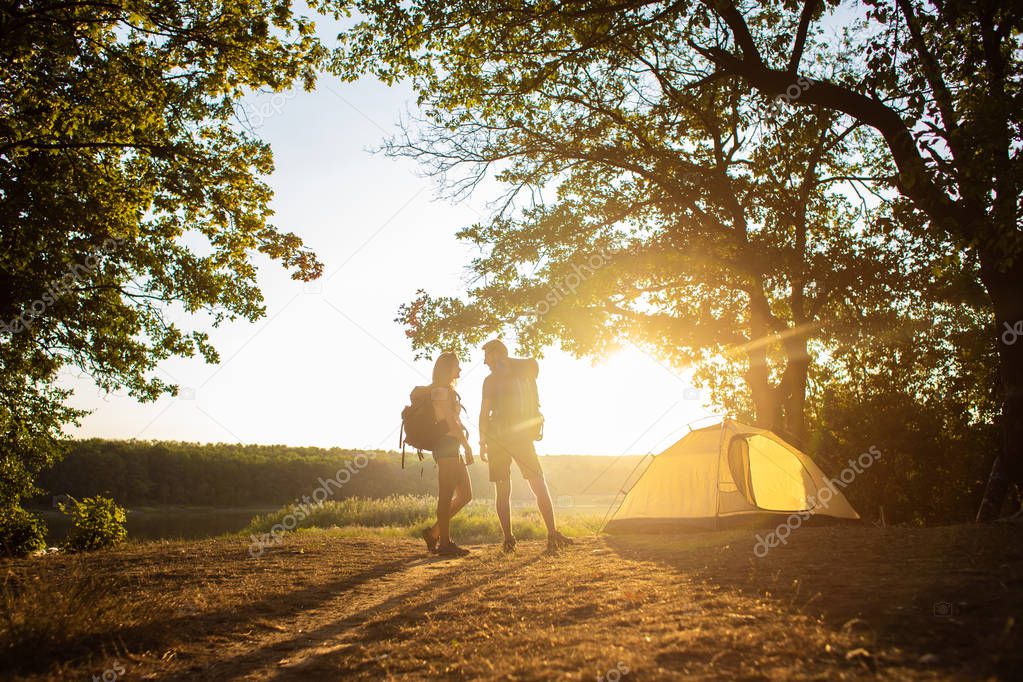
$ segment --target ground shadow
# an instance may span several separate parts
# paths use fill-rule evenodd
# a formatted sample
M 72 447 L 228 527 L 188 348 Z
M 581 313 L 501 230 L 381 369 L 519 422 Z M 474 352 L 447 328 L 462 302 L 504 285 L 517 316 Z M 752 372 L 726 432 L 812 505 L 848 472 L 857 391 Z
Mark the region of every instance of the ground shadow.
M 1019 620 L 1023 599 L 1023 532 L 1018 528 L 999 526 L 958 526 L 939 528 L 905 528 L 845 527 L 796 529 L 785 544 L 772 548 L 761 558 L 753 550 L 765 531 L 607 536 L 607 544 L 623 558 L 658 562 L 685 576 L 759 598 L 767 597 L 787 611 L 823 618 L 825 625 L 838 631 L 857 630 L 870 655 L 887 649 L 906 652 L 902 659 L 912 667 L 963 671 L 973 675 L 996 674 L 1012 678 L 1023 666 Z M 870 657 L 871 668 L 878 663 Z
M 359 651 L 365 644 L 389 639 L 397 635 L 399 630 L 413 625 L 439 606 L 464 594 L 526 568 L 545 557 L 543 553 L 522 561 L 518 561 L 501 570 L 488 571 L 476 578 L 451 585 L 452 572 L 445 572 L 432 577 L 427 583 L 393 596 L 369 609 L 348 616 L 344 619 L 280 644 L 274 649 L 293 652 L 299 648 L 309 648 L 309 641 L 325 642 L 338 638 L 348 631 L 356 635 L 341 648 L 311 657 L 295 669 L 281 668 L 275 670 L 271 679 L 275 681 L 309 678 L 309 669 L 340 668 L 350 651 Z M 259 668 L 271 659 L 263 652 L 252 652 L 244 656 L 222 663 L 232 678 L 240 677 Z M 344 668 L 346 672 L 353 675 L 357 673 L 371 675 L 375 672 L 385 676 L 386 671 L 376 659 L 360 657 L 355 663 Z M 394 611 L 394 607 L 413 599 L 418 600 L 418 605 Z

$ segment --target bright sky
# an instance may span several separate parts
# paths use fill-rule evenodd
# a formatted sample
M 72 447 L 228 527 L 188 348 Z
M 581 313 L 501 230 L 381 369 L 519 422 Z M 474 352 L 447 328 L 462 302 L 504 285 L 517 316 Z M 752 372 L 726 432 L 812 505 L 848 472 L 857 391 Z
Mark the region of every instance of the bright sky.
M 348 85 L 323 76 L 316 91 L 252 97 L 250 119 L 261 136 L 273 146 L 277 170 L 268 180 L 275 193 L 276 225 L 300 235 L 325 264 L 325 277 L 311 285 L 293 281 L 279 266 L 261 259 L 259 280 L 267 301 L 267 316 L 255 323 L 240 322 L 209 330 L 222 362 L 216 367 L 197 359 L 168 361 L 161 366 L 162 377 L 183 387 L 180 395 L 144 405 L 125 395 L 102 395 L 88 378 L 66 371 L 63 383 L 76 389 L 72 404 L 93 411 L 73 434 L 79 437 L 230 442 L 393 449 L 398 445 L 399 414 L 413 385 L 427 383 L 432 363 L 413 360 L 411 347 L 395 318 L 398 306 L 422 288 L 437 296 L 463 293 L 472 249 L 453 238 L 459 228 L 481 219 L 496 194 L 492 186 L 459 205 L 437 200 L 434 181 L 420 176 L 414 162 L 390 159 L 370 151 L 396 130 L 399 119 L 415 112 L 415 101 L 407 87 L 389 88 L 371 79 Z M 712 413 L 689 383 L 689 372 L 670 368 L 637 349 L 628 349 L 595 365 L 551 349 L 541 361 L 539 388 L 547 429 L 537 451 L 546 454 L 615 454 L 659 451 L 687 432 L 686 424 Z M 488 371 L 479 352 L 464 366 L 459 388 L 467 408 L 473 441 L 482 381 Z M 207 325 L 183 317 L 178 320 L 185 328 Z

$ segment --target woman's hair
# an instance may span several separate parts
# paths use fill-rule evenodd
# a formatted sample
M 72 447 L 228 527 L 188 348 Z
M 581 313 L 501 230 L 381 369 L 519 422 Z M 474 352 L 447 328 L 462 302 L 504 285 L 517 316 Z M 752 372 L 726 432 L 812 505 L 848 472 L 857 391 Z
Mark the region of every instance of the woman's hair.
M 432 374 L 432 386 L 451 386 L 454 380 L 453 375 L 453 369 L 458 361 L 457 355 L 452 352 L 444 352 L 436 359 Z

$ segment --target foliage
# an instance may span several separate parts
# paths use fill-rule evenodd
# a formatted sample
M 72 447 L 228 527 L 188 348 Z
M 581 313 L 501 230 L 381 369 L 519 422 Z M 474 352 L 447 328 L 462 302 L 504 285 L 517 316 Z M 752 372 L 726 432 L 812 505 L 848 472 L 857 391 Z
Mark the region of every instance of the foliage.
M 998 407 L 998 394 L 992 390 L 996 366 L 982 329 L 975 330 L 973 339 L 960 340 L 957 353 L 948 353 L 938 328 L 929 324 L 904 328 L 901 334 L 882 345 L 846 349 L 834 359 L 829 372 L 816 377 L 811 409 L 815 426 L 809 449 L 830 474 L 835 475 L 852 459 L 873 446 L 884 454 L 846 490 L 850 500 L 865 518 L 878 519 L 882 506 L 887 523 L 942 524 L 970 521 L 980 499 L 987 473 L 998 447 L 998 433 L 992 418 Z
M 63 544 L 64 548 L 72 552 L 92 551 L 112 547 L 122 543 L 127 535 L 126 520 L 126 511 L 109 498 L 97 496 L 77 501 L 72 499 L 59 505 L 59 510 L 70 517 L 71 527 Z
M 177 390 L 151 374 L 158 362 L 172 356 L 218 358 L 205 332 L 182 329 L 175 320 L 183 312 L 204 314 L 214 326 L 226 319 L 255 319 L 264 314 L 253 258 L 258 253 L 289 268 L 296 279 L 315 279 L 322 267 L 296 235 L 278 230 L 271 222 L 271 191 L 261 178 L 273 170 L 271 150 L 240 123 L 235 113 L 240 97 L 254 89 L 285 90 L 298 80 L 311 88 L 322 52 L 310 20 L 295 15 L 284 0 L 230 0 L 223 2 L 56 3 L 28 0 L 0 7 L 0 217 L 0 373 L 4 400 L 0 405 L 1 499 L 8 502 L 30 492 L 33 475 L 61 454 L 57 441 L 63 426 L 83 413 L 62 406 L 67 394 L 52 385 L 62 366 L 77 366 L 105 390 L 125 387 L 137 399 L 148 400 Z
M 352 450 L 223 444 L 206 445 L 168 442 L 112 441 L 93 439 L 75 443 L 65 459 L 39 476 L 40 485 L 55 495 L 66 494 L 78 497 L 100 494 L 109 495 L 130 506 L 172 505 L 235 507 L 280 505 L 310 494 L 319 485 L 318 481 L 335 477 L 347 464 L 350 468 L 357 451 Z M 378 459 L 373 457 L 364 470 L 347 482 L 341 494 L 348 495 L 382 496 L 399 492 L 427 492 L 432 480 L 408 472 L 404 477 L 397 461 L 391 456 Z
M 200 444 L 173 442 L 119 441 L 92 439 L 73 443 L 69 455 L 39 476 L 39 485 L 54 495 L 66 494 L 79 498 L 101 494 L 110 496 L 130 507 L 172 505 L 228 507 L 273 507 L 300 500 L 322 485 L 320 481 L 336 477 L 342 469 L 359 471 L 341 487 L 330 487 L 334 497 L 384 497 L 397 494 L 425 494 L 436 491 L 436 473 L 429 456 L 421 466 L 412 454 L 406 469 L 400 467 L 400 454 L 342 449 L 300 448 L 277 445 Z M 567 456 L 544 457 L 544 468 L 555 495 L 578 495 L 583 493 L 605 497 L 618 491 L 622 480 L 636 466 L 636 457 L 624 457 L 611 468 L 605 457 Z M 489 495 L 491 488 L 484 464 L 469 467 L 476 496 Z M 369 460 L 361 471 L 354 464 L 356 454 L 364 454 Z M 49 506 L 50 499 L 39 496 L 31 501 Z M 516 495 L 529 495 L 525 486 L 516 485 Z
M 0 507 L 0 556 L 11 557 L 20 557 L 45 548 L 45 527 L 40 519 L 20 507 Z
M 650 2 L 621 9 L 600 4 L 564 8 L 546 3 L 454 3 L 423 0 L 396 10 L 374 1 L 355 3 L 366 18 L 343 37 L 337 69 L 351 78 L 365 69 L 386 78 L 409 77 L 426 113 L 416 130 L 389 144 L 387 151 L 417 159 L 458 197 L 491 175 L 508 189 L 491 221 L 464 229 L 458 235 L 478 248 L 468 296 L 435 296 L 422 291 L 398 313 L 417 349 L 463 348 L 493 333 L 513 330 L 522 348 L 533 352 L 555 343 L 579 355 L 601 354 L 621 343 L 637 343 L 678 366 L 697 366 L 697 376 L 721 403 L 743 407 L 736 411 L 801 443 L 808 373 L 868 325 L 886 334 L 892 326 L 945 313 L 928 309 L 962 304 L 962 296 L 938 295 L 935 283 L 957 279 L 960 287 L 977 289 L 978 265 L 941 236 L 922 237 L 919 223 L 867 184 L 872 167 L 862 152 L 874 144 L 863 123 L 825 109 L 792 106 L 815 90 L 815 81 L 792 76 L 781 91 L 788 103 L 772 101 L 740 79 L 705 73 L 709 58 L 692 43 L 714 42 L 721 29 L 707 20 L 709 7 Z M 860 66 L 856 40 L 847 34 L 829 42 L 819 26 L 804 35 L 807 68 L 839 83 L 853 82 Z M 776 7 L 754 13 L 763 31 L 794 28 L 797 22 Z M 974 302 L 960 330 L 986 323 Z

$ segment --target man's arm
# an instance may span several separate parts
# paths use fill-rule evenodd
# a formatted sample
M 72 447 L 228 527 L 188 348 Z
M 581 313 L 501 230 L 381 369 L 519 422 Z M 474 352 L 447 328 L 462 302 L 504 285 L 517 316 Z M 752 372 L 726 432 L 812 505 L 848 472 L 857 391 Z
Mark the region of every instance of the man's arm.
M 490 396 L 491 384 L 489 377 L 484 380 L 478 426 L 479 435 L 480 457 L 484 462 L 487 461 L 487 439 L 490 419 L 491 407 L 491 400 Z

